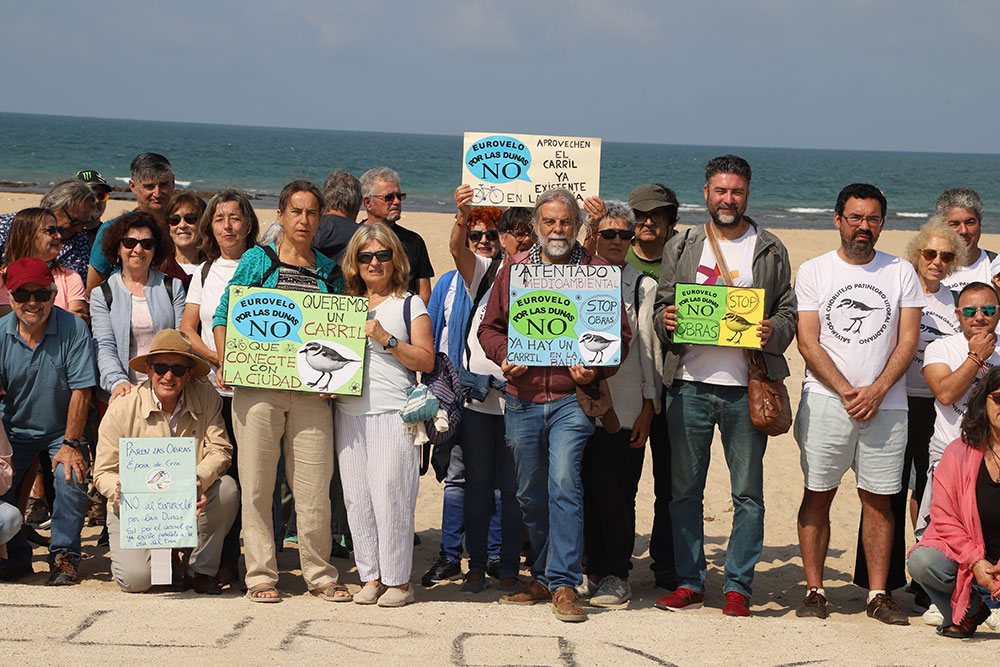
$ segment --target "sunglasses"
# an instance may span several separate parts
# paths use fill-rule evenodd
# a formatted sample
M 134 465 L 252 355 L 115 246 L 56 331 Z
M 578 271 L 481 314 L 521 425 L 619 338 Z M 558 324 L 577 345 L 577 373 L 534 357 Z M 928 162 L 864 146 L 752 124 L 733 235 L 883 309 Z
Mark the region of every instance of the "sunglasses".
M 597 232 L 604 240 L 613 240 L 616 236 L 619 238 L 626 241 L 631 240 L 634 236 L 634 232 L 630 230 L 625 230 L 605 229 Z
M 27 303 L 32 297 L 39 303 L 48 302 L 53 294 L 53 289 L 47 289 L 29 290 L 22 288 L 18 288 L 10 293 L 16 303 Z
M 471 230 L 467 231 L 468 239 L 474 242 L 479 242 L 485 235 L 486 241 L 497 241 L 499 238 L 499 232 L 495 229 L 491 229 L 487 230 Z
M 997 312 L 998 306 L 994 304 L 989 305 L 984 305 L 980 307 L 972 306 L 967 306 L 960 309 L 961 314 L 966 318 L 970 318 L 975 316 L 977 312 L 982 312 L 985 317 L 993 317 Z
M 126 237 L 121 239 L 120 244 L 127 249 L 134 249 L 137 245 L 141 245 L 142 249 L 147 250 L 151 250 L 155 248 L 156 242 L 154 238 L 138 239 L 131 237 Z
M 96 198 L 98 203 L 102 203 L 107 201 L 110 196 L 110 192 L 93 192 Z
M 169 370 L 176 377 L 183 377 L 191 367 L 186 365 L 180 364 L 153 363 L 152 367 L 155 373 L 160 376 L 165 376 Z
M 83 227 L 91 223 L 91 220 L 87 219 L 81 219 L 73 218 L 65 207 L 62 211 L 64 215 L 68 218 L 70 222 L 70 226 L 75 227 Z
M 49 226 L 41 229 L 40 231 L 54 237 L 57 236 L 61 236 L 62 232 L 57 226 Z
M 994 403 L 1000 405 L 1000 391 L 995 391 L 986 395 L 987 397 L 993 400 Z
M 181 222 L 182 216 L 175 214 L 171 214 L 167 219 L 170 226 L 176 226 Z M 183 216 L 184 221 L 189 224 L 193 224 L 197 223 L 199 216 L 196 214 L 190 213 Z
M 371 195 L 374 197 L 382 200 L 386 202 L 386 203 L 390 203 L 397 199 L 401 202 L 406 199 L 406 193 L 388 193 L 384 195 Z
M 370 264 L 373 258 L 377 258 L 380 263 L 386 263 L 392 261 L 393 253 L 391 249 L 385 249 L 374 252 L 359 252 L 357 255 L 358 262 L 365 265 Z
M 921 249 L 919 251 L 924 259 L 929 262 L 934 261 L 939 256 L 940 256 L 942 263 L 948 264 L 954 260 L 955 256 L 955 252 L 945 251 L 938 251 L 934 249 Z

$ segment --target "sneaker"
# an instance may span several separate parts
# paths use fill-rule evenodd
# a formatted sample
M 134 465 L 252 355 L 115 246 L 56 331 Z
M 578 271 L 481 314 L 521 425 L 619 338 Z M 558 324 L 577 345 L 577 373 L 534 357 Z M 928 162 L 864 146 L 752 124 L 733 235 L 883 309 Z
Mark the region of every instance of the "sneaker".
M 796 616 L 802 618 L 812 617 L 824 619 L 828 617 L 827 606 L 827 600 L 824 595 L 820 594 L 815 586 L 808 589 L 807 595 L 803 603 L 796 611 Z
M 624 606 L 630 599 L 632 594 L 629 582 L 612 575 L 608 575 L 602 579 L 596 591 L 592 596 L 590 600 L 590 605 L 595 607 L 612 608 Z
M 46 583 L 49 586 L 59 586 L 76 584 L 78 581 L 78 574 L 76 562 L 74 557 L 68 554 L 61 553 L 56 555 L 54 560 L 50 565 L 50 576 Z
M 659 609 L 672 611 L 691 610 L 703 607 L 704 594 L 682 587 L 676 589 L 674 592 L 667 596 L 662 597 L 655 601 L 654 606 Z
M 940 626 L 943 622 L 943 616 L 935 604 L 932 603 L 925 612 L 921 615 L 922 622 L 927 625 L 935 627 Z
M 430 587 L 439 582 L 454 579 L 461 575 L 461 567 L 459 562 L 452 561 L 441 555 L 423 576 L 421 580 L 421 585 L 425 587 Z
M 895 625 L 909 625 L 909 621 L 907 616 L 901 609 L 897 601 L 892 597 L 886 594 L 880 593 L 867 603 L 866 611 L 868 616 L 886 624 Z
M 725 594 L 726 602 L 723 609 L 723 614 L 727 616 L 742 617 L 750 617 L 749 601 L 748 597 L 736 591 L 730 591 Z
M 466 574 L 461 589 L 462 592 L 468 594 L 477 594 L 482 592 L 487 586 L 486 576 L 483 572 L 471 571 Z
M 552 597 L 553 607 L 553 612 L 559 620 L 566 622 L 578 622 L 586 620 L 586 612 L 579 600 L 573 587 L 565 586 L 557 589 Z
M 1000 608 L 992 608 L 991 611 L 990 616 L 985 620 L 985 624 L 993 631 L 1000 631 Z
M 499 601 L 500 604 L 520 605 L 530 605 L 542 602 L 547 602 L 552 599 L 552 595 L 548 589 L 538 581 L 534 580 L 517 592 L 507 595 L 500 596 Z
M 598 584 L 596 584 L 591 580 L 587 574 L 584 574 L 582 582 L 576 587 L 576 591 L 579 598 L 584 599 L 588 599 L 595 595 L 598 589 Z

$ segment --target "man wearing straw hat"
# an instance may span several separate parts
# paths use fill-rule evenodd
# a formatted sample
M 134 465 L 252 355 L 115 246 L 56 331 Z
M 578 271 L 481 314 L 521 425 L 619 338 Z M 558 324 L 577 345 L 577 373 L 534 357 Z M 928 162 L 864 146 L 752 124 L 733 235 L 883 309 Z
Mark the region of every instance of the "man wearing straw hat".
M 100 425 L 94 473 L 95 486 L 109 501 L 108 522 L 113 578 L 124 592 L 143 592 L 151 586 L 149 549 L 120 549 L 119 486 L 119 438 L 194 437 L 196 441 L 199 543 L 191 554 L 184 580 L 186 587 L 194 588 L 197 593 L 218 594 L 220 590 L 217 577 L 223 541 L 239 510 L 239 494 L 235 481 L 224 474 L 230 466 L 233 448 L 228 438 L 221 412 L 222 403 L 218 393 L 210 384 L 192 380 L 206 376 L 209 364 L 194 353 L 188 335 L 173 329 L 163 329 L 154 336 L 148 353 L 134 358 L 128 363 L 131 369 L 148 374 L 148 379 L 133 391 L 111 404 Z

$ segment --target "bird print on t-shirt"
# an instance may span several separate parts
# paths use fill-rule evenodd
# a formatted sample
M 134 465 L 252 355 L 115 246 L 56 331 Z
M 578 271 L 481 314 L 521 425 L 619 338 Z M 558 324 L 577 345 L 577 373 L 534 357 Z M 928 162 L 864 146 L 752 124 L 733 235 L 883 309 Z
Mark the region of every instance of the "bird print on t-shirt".
M 836 309 L 841 310 L 852 323 L 842 331 L 853 333 L 860 333 L 862 323 L 876 308 L 868 305 L 863 302 L 849 298 L 844 298 L 837 304 Z

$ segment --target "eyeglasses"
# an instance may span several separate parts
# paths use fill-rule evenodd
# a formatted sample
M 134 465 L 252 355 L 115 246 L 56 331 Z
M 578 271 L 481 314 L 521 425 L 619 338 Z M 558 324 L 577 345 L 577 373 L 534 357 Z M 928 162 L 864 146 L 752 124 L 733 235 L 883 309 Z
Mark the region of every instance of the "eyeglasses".
M 70 214 L 66 208 L 63 208 L 62 211 L 64 215 L 68 218 L 70 222 L 70 226 L 75 227 L 81 228 L 91 222 L 91 220 L 79 219 L 75 218 Z
M 994 403 L 1000 405 L 1000 391 L 995 391 L 986 395 L 987 397 L 993 400 Z
M 122 246 L 129 250 L 134 249 L 137 245 L 141 245 L 142 249 L 147 250 L 151 250 L 155 248 L 156 242 L 154 238 L 137 239 L 133 237 L 124 237 L 120 242 Z
M 54 237 L 62 235 L 62 231 L 56 226 L 49 226 L 41 229 L 40 231 Z
M 392 261 L 393 253 L 391 249 L 385 249 L 374 252 L 359 252 L 357 255 L 358 262 L 365 265 L 370 264 L 374 257 L 381 263 L 386 263 Z
M 391 203 L 397 199 L 401 202 L 406 199 L 406 193 L 401 193 L 388 193 L 384 195 L 371 195 L 374 197 L 382 200 L 387 203 Z
M 110 196 L 110 192 L 104 191 L 106 192 L 93 192 L 96 198 L 98 203 L 102 203 L 107 201 Z
M 972 306 L 967 306 L 960 309 L 961 314 L 966 318 L 970 318 L 975 316 L 977 312 L 982 312 L 983 315 L 987 317 L 993 317 L 997 312 L 998 306 L 994 304 L 984 305 L 980 307 Z
M 170 226 L 176 226 L 181 222 L 182 216 L 175 214 L 171 214 L 167 219 Z M 189 224 L 193 224 L 197 223 L 199 216 L 196 214 L 190 213 L 183 216 L 184 221 Z
M 471 230 L 467 231 L 467 238 L 473 242 L 478 242 L 485 236 L 486 240 L 491 242 L 499 240 L 499 232 L 495 229 L 490 229 L 488 230 Z
M 183 377 L 191 367 L 181 364 L 152 363 L 152 368 L 157 375 L 164 376 L 167 374 L 168 370 L 176 377 Z
M 613 240 L 616 236 L 622 240 L 626 241 L 631 240 L 634 236 L 634 232 L 630 230 L 612 229 L 605 229 L 597 232 L 604 240 Z
M 951 263 L 955 258 L 955 253 L 948 251 L 938 251 L 934 249 L 920 249 L 919 251 L 924 259 L 929 262 L 934 261 L 939 255 L 942 262 L 946 264 Z
M 512 236 L 516 239 L 522 239 L 534 236 L 534 229 L 528 229 L 520 228 L 507 231 L 506 234 L 510 234 Z
M 855 227 L 859 226 L 863 221 L 868 223 L 869 227 L 876 227 L 881 226 L 884 221 L 884 217 L 880 216 L 862 216 L 855 214 L 851 214 L 846 216 L 842 216 L 849 224 L 850 226 Z
M 10 293 L 16 303 L 26 303 L 33 297 L 37 303 L 48 302 L 53 294 L 53 290 L 44 288 L 36 290 L 29 290 L 22 288 L 18 288 Z

